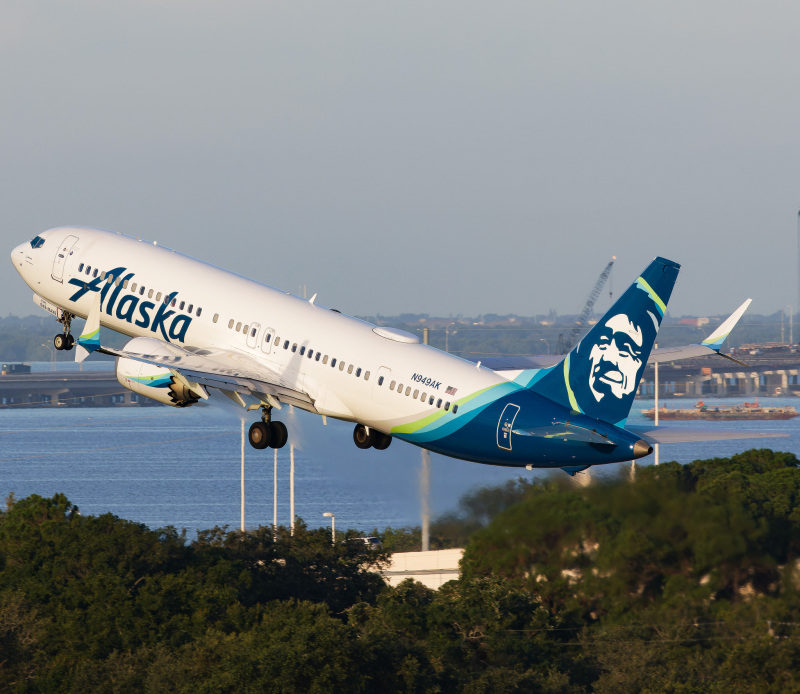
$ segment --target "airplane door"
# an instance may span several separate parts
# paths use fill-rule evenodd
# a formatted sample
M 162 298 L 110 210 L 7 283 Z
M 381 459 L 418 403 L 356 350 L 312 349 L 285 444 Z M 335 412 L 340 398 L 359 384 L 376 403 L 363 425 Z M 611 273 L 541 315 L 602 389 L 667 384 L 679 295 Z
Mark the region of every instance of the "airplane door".
M 269 354 L 271 351 L 272 343 L 274 339 L 275 335 L 275 330 L 272 328 L 264 328 L 261 344 L 262 353 Z
M 69 235 L 62 241 L 57 250 L 52 271 L 52 278 L 60 282 L 63 282 L 63 273 L 65 264 L 72 248 L 78 240 L 78 237 L 73 235 Z
M 259 335 L 260 328 L 260 324 L 256 323 L 251 323 L 247 335 L 247 346 L 251 348 L 256 348 Z
M 382 365 L 378 370 L 376 376 L 373 387 L 373 399 L 377 400 L 379 394 L 382 389 L 388 390 L 389 383 L 391 382 L 391 368 Z
M 514 421 L 520 409 L 519 406 L 508 403 L 504 409 L 499 420 L 497 432 L 497 444 L 499 448 L 512 451 L 511 440 L 511 434 Z

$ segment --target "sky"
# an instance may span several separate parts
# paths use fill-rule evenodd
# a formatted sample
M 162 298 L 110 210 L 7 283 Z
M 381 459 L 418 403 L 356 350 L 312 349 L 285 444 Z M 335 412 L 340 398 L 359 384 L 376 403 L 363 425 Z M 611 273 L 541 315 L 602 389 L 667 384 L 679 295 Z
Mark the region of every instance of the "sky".
M 102 227 L 146 238 L 296 294 L 302 284 L 323 304 L 357 315 L 420 313 L 439 315 L 577 313 L 610 256 L 615 255 L 614 290 L 620 293 L 657 254 L 683 264 L 670 306 L 672 315 L 724 315 L 752 296 L 752 312 L 769 314 L 798 303 L 798 209 L 800 202 L 800 4 L 779 2 L 465 2 L 300 2 L 177 0 L 0 0 L 0 236 L 7 251 L 46 228 L 74 224 Z M 30 292 L 8 261 L 0 276 L 0 315 L 36 315 Z

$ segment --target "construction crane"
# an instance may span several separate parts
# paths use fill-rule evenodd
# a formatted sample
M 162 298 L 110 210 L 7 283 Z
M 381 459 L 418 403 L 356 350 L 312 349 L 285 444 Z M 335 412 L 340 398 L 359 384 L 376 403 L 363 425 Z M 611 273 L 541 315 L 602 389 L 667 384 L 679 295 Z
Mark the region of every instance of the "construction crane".
M 584 306 L 566 342 L 563 341 L 563 336 L 559 334 L 559 353 L 565 354 L 571 351 L 581 333 L 584 329 L 588 319 L 592 312 L 593 307 L 611 273 L 616 256 L 612 256 L 612 258 L 601 273 Z M 613 300 L 613 295 L 611 292 L 610 296 Z

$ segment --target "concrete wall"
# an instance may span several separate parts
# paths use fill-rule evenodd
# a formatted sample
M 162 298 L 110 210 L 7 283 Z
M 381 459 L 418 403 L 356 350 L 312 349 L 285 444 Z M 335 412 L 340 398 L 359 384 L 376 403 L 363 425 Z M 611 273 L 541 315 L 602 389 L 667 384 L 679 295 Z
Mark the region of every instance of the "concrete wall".
M 459 563 L 464 551 L 463 548 L 433 551 L 396 553 L 391 556 L 391 563 L 387 569 L 381 572 L 384 578 L 394 587 L 407 578 L 411 578 L 433 589 L 439 589 L 445 582 L 459 578 Z

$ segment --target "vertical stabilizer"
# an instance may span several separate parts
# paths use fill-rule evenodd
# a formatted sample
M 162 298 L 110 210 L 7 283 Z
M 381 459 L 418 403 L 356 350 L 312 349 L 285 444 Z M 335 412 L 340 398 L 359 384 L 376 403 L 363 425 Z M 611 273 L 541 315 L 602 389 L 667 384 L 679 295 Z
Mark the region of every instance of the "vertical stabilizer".
M 653 346 L 680 268 L 678 264 L 660 257 L 655 259 L 578 344 L 561 362 L 529 387 L 533 391 L 571 409 L 614 424 L 623 424 L 628 416 L 645 366 Z

